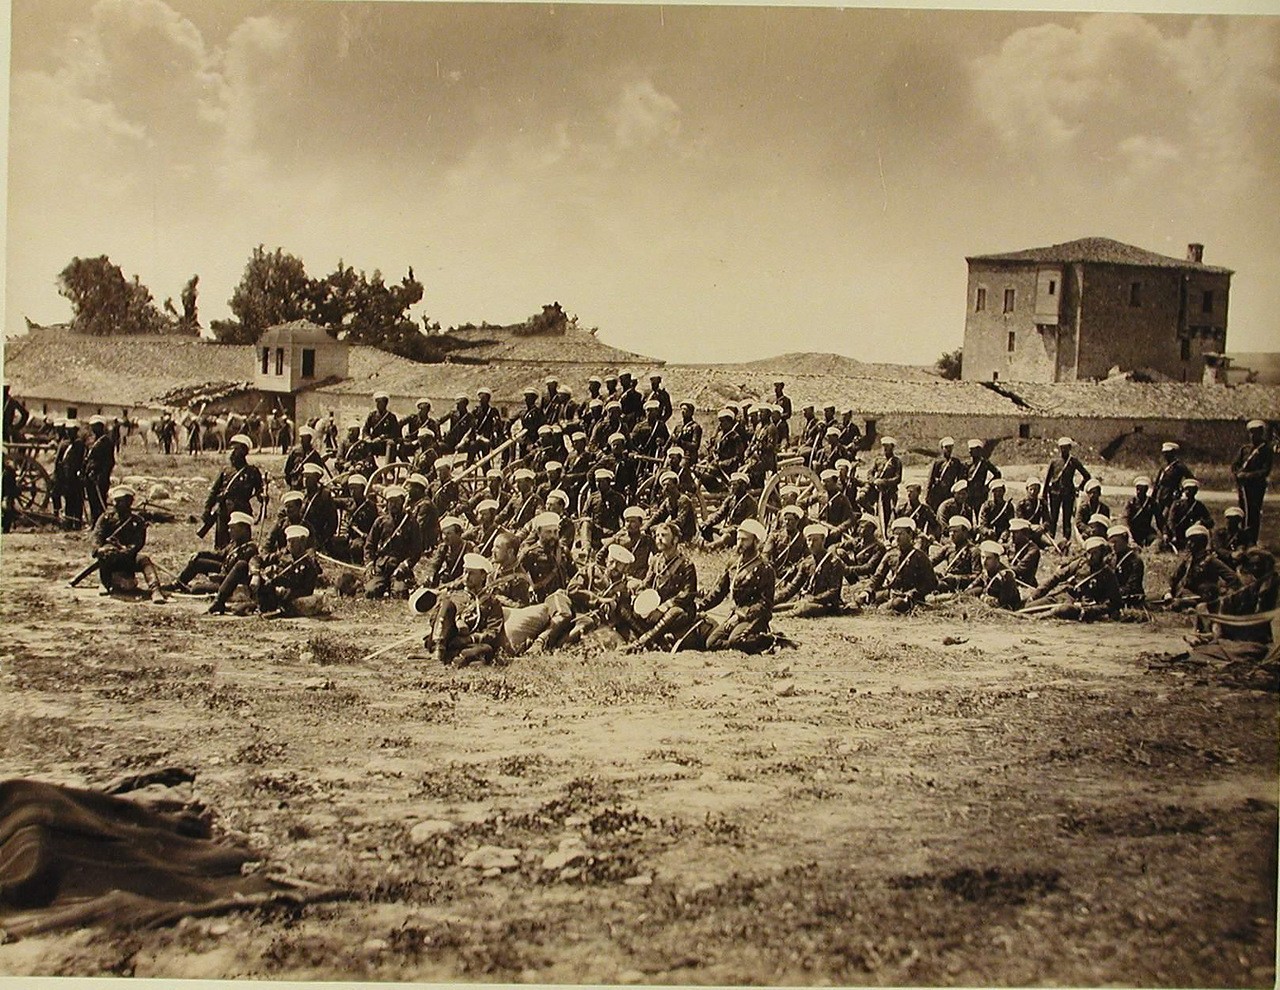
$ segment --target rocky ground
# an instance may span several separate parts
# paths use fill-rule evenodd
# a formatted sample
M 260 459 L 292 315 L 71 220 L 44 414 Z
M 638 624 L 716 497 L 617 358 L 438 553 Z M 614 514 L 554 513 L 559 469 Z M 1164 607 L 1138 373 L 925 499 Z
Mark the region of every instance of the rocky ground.
M 1085 626 L 1035 621 L 952 604 L 907 620 L 872 616 L 778 623 L 800 646 L 767 656 L 579 652 L 520 661 L 508 668 L 441 669 L 397 650 L 363 663 L 362 655 L 415 629 L 404 606 L 342 601 L 330 620 L 206 618 L 196 600 L 156 607 L 65 588 L 87 545 L 82 534 L 6 536 L 0 594 L 0 774 L 94 785 L 126 773 L 175 764 L 195 771 L 194 794 L 216 810 L 218 831 L 247 837 L 275 870 L 345 889 L 347 900 L 183 922 L 161 931 L 81 930 L 0 944 L 0 974 L 670 983 L 1265 986 L 1274 984 L 1277 695 L 1224 672 L 1163 659 L 1184 647 L 1181 621 Z M 190 525 L 153 526 L 153 552 L 171 568 L 194 546 Z M 722 561 L 700 554 L 706 579 Z

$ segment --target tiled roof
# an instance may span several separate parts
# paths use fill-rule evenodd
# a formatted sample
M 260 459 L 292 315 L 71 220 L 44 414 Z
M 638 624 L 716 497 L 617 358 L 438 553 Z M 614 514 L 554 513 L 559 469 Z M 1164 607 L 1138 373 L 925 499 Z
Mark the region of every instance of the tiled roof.
M 1280 419 L 1280 386 L 1253 384 L 1229 385 L 1205 385 L 1189 383 L 1142 383 L 1117 379 L 1094 383 L 1061 383 L 1055 384 L 1001 383 L 992 390 L 1018 397 L 1030 407 L 1026 412 L 1031 415 L 1097 417 L 1133 419 L 1216 420 Z
M 255 348 L 250 345 L 223 345 L 193 337 L 103 337 L 75 334 L 60 328 L 46 328 L 4 341 L 4 379 L 17 395 L 101 405 L 139 406 L 157 404 L 160 397 L 177 389 L 215 383 L 252 382 L 255 370 Z M 366 378 L 375 373 L 425 367 L 400 357 L 367 346 L 352 347 L 349 356 L 349 374 Z
M 297 320 L 286 323 L 275 325 L 267 328 L 257 342 L 259 345 L 276 343 L 286 334 L 290 335 L 294 343 L 330 343 L 335 339 L 322 327 L 307 320 Z
M 928 381 L 937 380 L 937 376 L 923 366 L 865 362 L 841 354 L 831 353 L 795 352 L 744 363 L 744 367 L 755 368 L 784 377 L 791 375 L 833 375 L 849 377 L 893 379 L 913 381 Z
M 589 331 L 569 328 L 560 333 L 518 334 L 505 327 L 483 327 L 450 330 L 448 334 L 469 345 L 458 354 L 463 361 L 519 361 L 553 363 L 565 362 L 599 364 L 622 370 L 624 365 L 641 363 L 652 365 L 664 363 L 657 359 L 616 348 L 602 342 Z
M 1222 274 L 1233 274 L 1229 269 L 1163 255 L 1107 238 L 1089 237 L 1049 246 L 1003 253 L 980 255 L 965 258 L 970 262 L 980 262 L 1079 263 L 1083 262 L 1148 267 L 1177 268 Z

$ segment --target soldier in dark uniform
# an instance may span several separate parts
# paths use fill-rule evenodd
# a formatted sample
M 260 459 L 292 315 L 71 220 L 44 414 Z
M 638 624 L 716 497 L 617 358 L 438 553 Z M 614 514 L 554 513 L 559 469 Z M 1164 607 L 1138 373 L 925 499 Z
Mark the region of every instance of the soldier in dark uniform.
M 656 548 L 653 535 L 646 527 L 646 512 L 638 506 L 629 506 L 622 512 L 623 526 L 616 534 L 603 540 L 600 553 L 597 557 L 597 562 L 601 562 L 608 547 L 616 544 L 627 548 L 635 557 L 634 563 L 628 566 L 631 576 L 642 579 L 647 572 L 649 561 Z
M 478 403 L 473 415 L 473 438 L 466 448 L 468 464 L 472 464 L 476 458 L 482 458 L 502 442 L 503 436 L 502 418 L 495 407 L 491 406 L 492 390 L 487 387 L 482 387 L 477 390 Z
M 264 485 L 262 475 L 258 468 L 246 460 L 252 441 L 244 434 L 237 434 L 229 441 L 228 458 L 229 464 L 221 470 L 211 486 L 203 512 L 203 521 L 206 526 L 212 522 L 215 526 L 214 549 L 221 550 L 230 538 L 228 526 L 231 513 L 236 511 L 252 515 L 252 500 L 264 501 Z
M 466 395 L 458 395 L 455 400 L 455 408 L 447 418 L 449 425 L 441 440 L 441 449 L 448 453 L 464 453 L 474 436 L 475 418 L 468 408 L 469 400 Z
M 1164 599 L 1185 608 L 1200 603 L 1216 604 L 1223 593 L 1236 589 L 1240 583 L 1237 573 L 1221 561 L 1210 549 L 1210 530 L 1199 523 L 1190 525 L 1185 533 L 1185 549 L 1171 578 L 1170 589 Z
M 208 614 L 221 614 L 226 612 L 226 604 L 235 589 L 248 581 L 248 562 L 259 554 L 259 547 L 252 541 L 253 515 L 238 510 L 231 513 L 227 521 L 228 541 L 222 549 L 214 552 L 199 551 L 190 558 L 171 589 L 190 592 L 189 582 L 198 574 L 212 577 L 220 584 L 215 599 L 208 610 Z
M 552 424 L 560 422 L 563 417 L 564 409 L 564 396 L 560 393 L 558 380 L 553 376 L 548 376 L 543 380 L 546 391 L 541 400 L 540 405 L 544 424 Z
M 527 526 L 532 519 L 543 510 L 543 503 L 534 488 L 535 474 L 531 469 L 521 467 L 514 472 L 513 477 L 516 489 L 510 497 L 500 517 L 500 525 L 505 529 L 513 532 Z
M 681 421 L 671 433 L 671 442 L 685 451 L 685 463 L 691 466 L 697 463 L 701 448 L 703 436 L 702 426 L 694 418 L 695 407 L 692 402 L 680 402 Z
M 966 470 L 967 487 L 966 492 L 970 510 L 967 514 L 971 519 L 976 520 L 978 512 L 988 496 L 990 481 L 1001 476 L 1001 471 L 989 460 L 985 442 L 978 439 L 971 439 L 968 444 L 971 461 Z
M 19 439 L 23 430 L 30 418 L 29 412 L 19 400 L 11 395 L 9 384 L 4 384 L 3 389 L 3 439 L 6 444 L 11 443 Z
M 314 446 L 315 431 L 310 426 L 303 426 L 298 429 L 298 446 L 289 452 L 284 467 L 284 474 L 287 486 L 292 489 L 301 489 L 303 466 L 309 463 L 318 465 L 324 470 L 324 462 L 320 453 Z
M 142 552 L 146 542 L 148 524 L 142 516 L 132 511 L 134 491 L 126 486 L 117 486 L 109 491 L 112 507 L 100 515 L 93 529 L 93 553 L 98 562 L 98 571 L 102 588 L 100 595 L 111 595 L 116 575 L 132 576 L 141 571 L 150 590 L 152 603 L 161 604 L 166 602 L 156 570 L 149 556 Z
M 981 569 L 980 551 L 971 541 L 972 524 L 966 516 L 958 515 L 948 519 L 949 540 L 938 545 L 933 561 L 940 589 L 944 591 L 958 591 L 968 586 Z
M 895 517 L 903 517 L 912 519 L 916 525 L 918 533 L 924 534 L 931 538 L 937 538 L 941 531 L 941 526 L 932 508 L 921 499 L 922 485 L 918 482 L 910 482 L 905 485 L 906 499 L 896 510 Z
M 854 411 L 850 409 L 845 412 L 842 417 L 840 440 L 841 445 L 851 456 L 862 447 L 863 435 L 854 418 Z
M 1090 479 L 1084 486 L 1085 497 L 1075 511 L 1074 522 L 1075 533 L 1082 540 L 1087 536 L 1086 529 L 1093 516 L 1098 515 L 1111 516 L 1111 511 L 1109 506 L 1101 500 L 1102 484 L 1096 479 Z
M 732 610 L 727 618 L 712 628 L 706 635 L 706 650 L 732 649 L 748 652 L 758 652 L 771 644 L 770 623 L 773 612 L 776 587 L 776 576 L 769 562 L 759 551 L 765 536 L 764 526 L 753 518 L 740 524 L 736 541 L 737 557 L 724 571 L 717 586 L 698 603 L 698 612 L 704 614 L 727 598 L 732 602 Z
M 402 439 L 415 444 L 420 436 L 420 430 L 424 427 L 430 427 L 433 434 L 439 435 L 439 424 L 430 414 L 432 406 L 430 400 L 425 397 L 420 397 L 415 404 L 415 412 L 410 414 L 402 422 Z
M 788 445 L 791 436 L 790 421 L 793 414 L 793 404 L 790 396 L 784 394 L 785 382 L 779 379 L 774 379 L 773 386 L 775 391 L 772 403 L 776 409 L 775 425 L 782 445 Z
M 994 479 L 989 486 L 989 497 L 980 510 L 977 522 L 979 536 L 984 539 L 999 541 L 1003 538 L 1014 515 L 1014 505 L 1005 498 L 1005 482 L 1001 479 Z
M 593 449 L 606 450 L 610 445 L 612 435 L 622 433 L 621 406 L 616 402 L 610 402 L 605 405 L 602 417 L 590 433 L 589 446 Z
M 719 470 L 724 481 L 740 467 L 745 449 L 741 434 L 736 426 L 733 412 L 727 408 L 722 408 L 718 413 L 718 428 L 708 443 L 708 460 Z
M 1123 605 L 1115 572 L 1109 561 L 1109 544 L 1104 536 L 1091 536 L 1086 540 L 1083 555 L 1071 559 L 1047 579 L 1037 586 L 1027 604 L 1028 609 L 1046 603 L 1046 598 L 1064 593 L 1067 599 L 1040 613 L 1047 617 L 1086 621 L 1116 617 Z
M 958 515 L 967 517 L 972 521 L 976 520 L 976 515 L 973 511 L 968 496 L 968 481 L 962 477 L 953 485 L 951 496 L 941 504 L 937 512 L 939 525 L 948 524 L 951 518 Z
M 890 436 L 881 437 L 882 454 L 873 465 L 867 481 L 874 489 L 876 510 L 883 524 L 886 528 L 894 516 L 899 485 L 901 484 L 903 467 L 901 460 L 895 453 L 896 439 Z
M 843 607 L 842 592 L 845 574 L 845 567 L 836 548 L 825 546 L 827 531 L 824 524 L 816 523 L 806 526 L 803 532 L 809 554 L 800 561 L 792 575 L 786 582 L 780 582 L 776 592 L 774 610 L 803 618 L 808 618 L 839 614 Z
M 585 515 L 590 523 L 590 539 L 593 548 L 598 548 L 604 540 L 616 534 L 622 527 L 626 502 L 622 495 L 613 488 L 614 473 L 606 468 L 598 468 L 594 473 L 595 489 L 588 498 L 585 509 Z
M 1206 506 L 1198 500 L 1199 483 L 1193 477 L 1182 480 L 1180 497 L 1170 505 L 1165 529 L 1169 543 L 1176 549 L 1180 551 L 1186 547 L 1185 537 L 1189 527 L 1197 525 L 1203 526 L 1207 530 L 1212 528 L 1214 524 L 1211 514 Z
M 1116 576 L 1122 603 L 1125 607 L 1142 608 L 1145 604 L 1146 596 L 1144 584 L 1145 576 L 1145 564 L 1136 547 L 1131 544 L 1131 534 L 1128 528 L 1120 523 L 1109 527 L 1106 535 L 1112 551 Z
M 498 536 L 506 532 L 497 525 L 498 502 L 490 497 L 480 500 L 475 512 L 476 522 L 472 527 L 464 530 L 464 539 L 474 547 L 477 552 L 487 556 L 493 555 Z
M 405 479 L 406 499 L 406 511 L 414 517 L 422 534 L 424 552 L 429 553 L 434 550 L 440 539 L 440 523 L 441 513 L 434 500 L 429 494 L 430 482 L 424 475 L 412 473 Z
M 816 447 L 811 455 L 808 466 L 813 470 L 821 474 L 828 470 L 835 470 L 837 462 L 842 459 L 847 459 L 845 449 L 840 442 L 840 435 L 838 427 L 833 426 L 825 428 L 822 438 L 822 442 Z
M 297 615 L 296 600 L 314 595 L 321 572 L 312 544 L 313 533 L 305 525 L 297 524 L 285 528 L 286 548 L 269 552 L 249 562 L 249 588 L 263 617 L 272 618 Z
M 844 562 L 846 579 L 851 583 L 871 577 L 888 549 L 887 545 L 879 536 L 879 522 L 874 515 L 864 514 L 857 525 L 857 534 L 851 539 L 846 539 L 841 545 L 840 550 Z
M 625 652 L 640 652 L 656 645 L 661 646 L 665 637 L 683 635 L 695 617 L 695 603 L 697 592 L 697 573 L 693 564 L 680 549 L 680 532 L 675 524 L 668 522 L 655 525 L 653 529 L 656 551 L 651 555 L 645 577 L 633 588 L 637 593 L 648 588 L 657 594 L 660 603 L 652 613 L 642 616 L 631 607 L 620 608 L 617 628 L 625 635 L 639 635 L 626 648 Z
M 390 595 L 394 597 L 406 597 L 414 581 L 413 571 L 423 552 L 422 534 L 416 520 L 406 509 L 406 491 L 398 486 L 390 486 L 383 492 L 386 503 L 386 512 L 375 520 L 366 541 L 364 554 L 366 571 L 365 598 L 375 599 Z
M 672 471 L 665 471 L 659 476 L 660 492 L 651 521 L 653 525 L 664 522 L 671 522 L 675 524 L 681 541 L 689 543 L 697 534 L 697 523 L 696 510 L 693 500 L 679 488 L 679 475 Z
M 95 415 L 90 420 L 91 437 L 88 442 L 84 468 L 85 490 L 89 506 L 91 522 L 95 522 L 105 509 L 111 476 L 115 466 L 116 449 L 103 417 Z
M 701 537 L 714 549 L 732 548 L 735 544 L 737 529 L 740 523 L 753 516 L 756 508 L 756 501 L 749 490 L 750 478 L 742 472 L 735 472 L 730 478 L 730 490 L 715 511 L 701 526 Z
M 1246 545 L 1253 546 L 1258 540 L 1262 510 L 1273 460 L 1273 450 L 1267 434 L 1267 424 L 1261 420 L 1252 420 L 1247 425 L 1249 440 L 1241 448 L 1232 466 L 1232 471 L 1236 482 L 1239 505 L 1245 514 L 1244 528 Z
M 1162 453 L 1165 463 L 1155 477 L 1153 492 L 1157 507 L 1157 522 L 1166 540 L 1172 542 L 1171 535 L 1168 530 L 1169 511 L 1181 493 L 1182 482 L 1193 477 L 1191 470 L 1179 458 L 1180 446 L 1175 442 L 1167 441 L 1162 444 Z
M 1244 510 L 1237 505 L 1228 507 L 1223 514 L 1223 527 L 1213 529 L 1212 544 L 1214 551 L 1232 569 L 1239 567 L 1246 551 L 1250 545 L 1247 540 L 1247 532 L 1244 525 L 1245 517 Z
M 828 542 L 831 546 L 840 542 L 860 518 L 860 513 L 857 512 L 840 486 L 839 472 L 832 467 L 821 472 L 820 478 L 826 493 L 826 499 L 821 505 L 817 518 L 828 526 Z
M 1143 475 L 1134 478 L 1135 495 L 1126 502 L 1123 514 L 1123 519 L 1131 534 L 1133 540 L 1140 546 L 1150 545 L 1157 536 L 1159 527 L 1158 510 L 1155 499 L 1150 493 L 1151 481 Z
M 383 391 L 377 391 L 373 396 L 375 408 L 367 415 L 361 436 L 367 441 L 372 441 L 371 446 L 389 458 L 394 458 L 401 433 L 399 421 L 394 413 L 389 410 L 389 394 Z
M 634 553 L 619 543 L 614 543 L 604 549 L 598 562 L 578 572 L 571 582 L 568 591 L 575 617 L 563 643 L 569 647 L 580 641 L 583 636 L 602 626 L 615 624 L 622 610 L 631 602 L 631 576 L 635 561 Z
M 1037 575 L 1041 557 L 1041 550 L 1036 540 L 1032 524 L 1026 519 L 1019 517 L 1010 522 L 1007 535 L 1009 543 L 1008 560 L 1009 565 L 1019 582 L 1034 588 L 1038 580 Z
M 638 389 L 637 384 L 629 372 L 623 372 L 619 379 L 621 388 L 618 399 L 621 409 L 622 419 L 628 430 L 634 426 L 644 415 L 644 398 Z
M 431 628 L 424 640 L 424 646 L 434 651 L 435 660 L 444 665 L 455 663 L 460 668 L 474 662 L 493 662 L 502 640 L 504 617 L 501 604 L 486 586 L 493 569 L 491 562 L 482 555 L 468 551 L 462 560 L 462 587 L 440 595 L 434 610 Z
M 858 596 L 859 604 L 879 606 L 892 612 L 905 613 L 924 601 L 925 596 L 937 589 L 937 577 L 925 553 L 915 545 L 916 535 L 915 524 L 909 519 L 898 517 L 890 525 L 896 545 L 883 556 L 867 589 Z
M 1015 573 L 1004 563 L 1004 546 L 993 540 L 986 540 L 980 546 L 981 568 L 965 590 L 969 593 L 979 596 L 980 600 L 992 607 L 1015 611 L 1022 607 L 1022 599 Z
M 1015 513 L 1017 517 L 1027 520 L 1034 527 L 1042 531 L 1048 530 L 1048 513 L 1047 504 L 1041 493 L 1041 484 L 1039 479 L 1035 477 L 1028 477 L 1025 483 L 1026 495 L 1015 503 Z
M 798 450 L 805 463 L 808 464 L 815 449 L 821 444 L 823 429 L 821 421 L 816 417 L 814 404 L 808 403 L 802 407 L 802 420 L 797 432 Z
M 280 508 L 275 521 L 262 547 L 268 554 L 285 549 L 287 545 L 286 531 L 289 527 L 303 524 L 302 512 L 305 496 L 301 490 L 290 489 L 283 494 Z
M 331 544 L 331 551 L 337 558 L 356 564 L 363 563 L 365 543 L 378 514 L 376 504 L 372 498 L 366 496 L 367 479 L 361 474 L 352 474 L 347 479 L 347 493 L 338 503 L 341 513 L 339 528 Z
M 534 601 L 541 602 L 554 592 L 566 587 L 576 569 L 562 541 L 561 527 L 563 519 L 558 512 L 545 511 L 534 518 L 530 528 L 536 533 L 536 542 L 523 550 L 519 557 L 520 566 L 528 573 L 533 587 Z
M 649 376 L 650 382 L 650 390 L 645 396 L 646 401 L 654 401 L 658 403 L 659 417 L 664 423 L 671 417 L 673 411 L 672 400 L 668 390 L 661 385 L 662 375 L 658 373 L 653 373 Z
M 778 580 L 784 581 L 789 579 L 800 562 L 807 555 L 807 547 L 803 533 L 804 510 L 797 505 L 792 504 L 781 507 L 775 521 L 775 526 L 765 543 L 763 551 L 773 567 Z
M 1058 524 L 1060 519 L 1064 537 L 1070 537 L 1075 513 L 1076 492 L 1092 478 L 1080 460 L 1072 453 L 1074 442 L 1069 436 L 1058 439 L 1059 459 L 1050 459 L 1044 478 L 1043 490 L 1048 503 L 1048 533 L 1056 539 Z
M 63 435 L 56 450 L 54 469 L 54 486 L 56 494 L 54 501 L 55 515 L 61 501 L 61 516 L 63 528 L 80 529 L 83 525 L 85 494 L 85 468 L 87 453 L 86 446 L 76 421 L 72 419 L 64 422 Z

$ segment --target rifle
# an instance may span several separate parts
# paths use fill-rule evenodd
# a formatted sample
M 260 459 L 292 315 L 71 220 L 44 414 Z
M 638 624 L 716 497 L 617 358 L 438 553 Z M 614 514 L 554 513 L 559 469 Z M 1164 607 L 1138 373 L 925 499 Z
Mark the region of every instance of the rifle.
M 69 587 L 75 587 L 87 577 L 99 569 L 101 561 L 96 557 L 70 580 Z M 103 545 L 112 543 L 115 539 L 133 519 L 132 513 L 129 518 L 125 520 L 103 541 Z

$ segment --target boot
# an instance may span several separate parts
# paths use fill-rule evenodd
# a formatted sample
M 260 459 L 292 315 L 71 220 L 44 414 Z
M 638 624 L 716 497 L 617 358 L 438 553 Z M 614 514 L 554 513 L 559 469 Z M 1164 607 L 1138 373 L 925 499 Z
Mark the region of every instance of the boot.
M 165 604 L 167 599 L 161 587 L 157 572 L 153 564 L 147 564 L 142 570 L 145 581 L 151 592 L 151 601 L 155 604 Z
M 572 625 L 572 616 L 553 616 L 549 625 L 540 638 L 543 639 L 543 650 L 549 652 L 555 649 L 561 642 Z
M 633 653 L 640 652 L 648 649 L 664 635 L 674 627 L 680 615 L 673 609 L 665 613 L 655 626 L 626 647 L 626 652 Z

